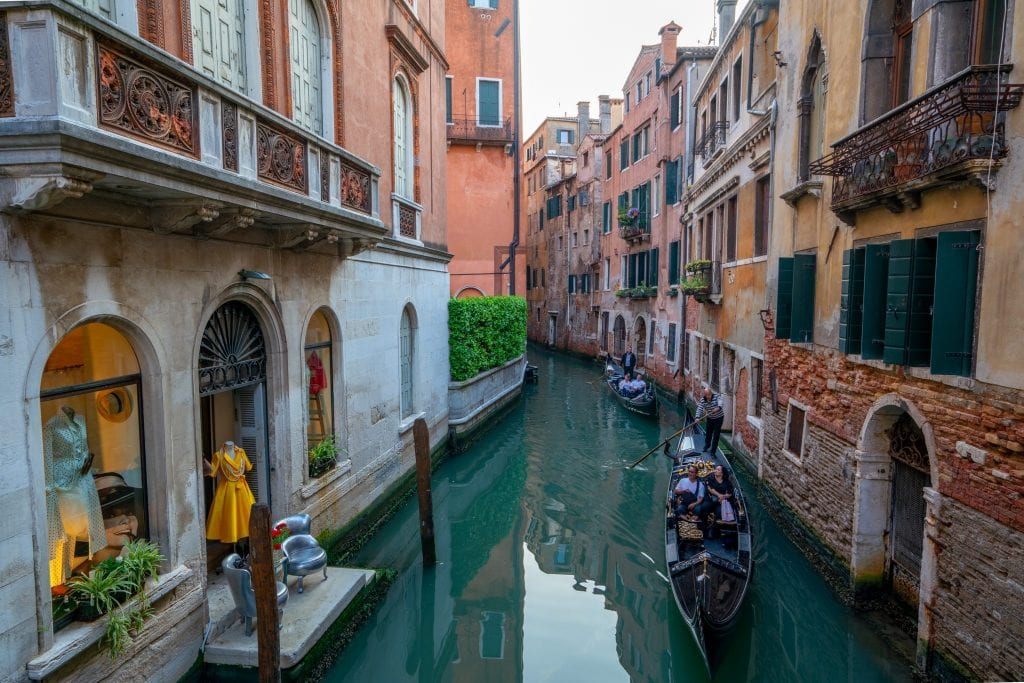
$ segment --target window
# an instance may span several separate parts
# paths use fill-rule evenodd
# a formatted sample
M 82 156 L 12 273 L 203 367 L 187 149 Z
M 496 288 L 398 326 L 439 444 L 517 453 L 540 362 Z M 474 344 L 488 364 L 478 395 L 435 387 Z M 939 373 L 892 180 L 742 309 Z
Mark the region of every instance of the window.
M 413 135 L 411 105 L 407 87 L 403 79 L 399 77 L 393 81 L 393 125 L 394 147 L 394 193 L 409 200 L 413 198 Z
M 644 128 L 635 134 L 632 138 L 632 160 L 634 164 L 642 158 L 647 156 L 649 152 L 649 126 L 645 126 Z
M 767 252 L 769 217 L 771 197 L 771 189 L 770 176 L 765 176 L 756 180 L 755 197 L 754 238 L 754 257 L 766 256 Z
M 799 121 L 798 180 L 804 181 L 810 178 L 809 165 L 812 160 L 820 159 L 823 155 L 824 133 L 824 67 L 822 59 L 819 35 L 815 32 L 813 37 L 801 83 L 801 93 L 799 111 Z
M 735 122 L 739 119 L 741 108 L 742 57 L 739 57 L 735 62 L 732 69 L 732 121 Z
M 243 93 L 247 92 L 246 48 L 242 37 L 246 35 L 245 16 L 242 0 L 197 0 L 195 7 L 196 11 L 192 12 L 193 29 L 192 33 L 195 38 L 194 61 L 197 70 L 233 90 Z
M 576 293 L 576 275 L 568 275 L 568 293 L 572 294 Z
M 710 378 L 709 383 L 712 390 L 716 392 L 720 391 L 720 374 L 721 352 L 721 346 L 717 343 L 711 344 Z
M 545 271 L 542 267 L 541 272 L 541 286 L 546 286 Z
M 504 614 L 499 612 L 484 611 L 481 620 L 480 645 L 479 649 L 481 659 L 502 659 L 504 652 Z
M 589 164 L 589 152 L 584 151 L 582 155 L 582 165 L 585 169 Z
M 548 198 L 546 206 L 547 218 L 551 219 L 562 215 L 562 194 Z
M 400 333 L 400 379 L 401 383 L 400 404 L 400 412 L 403 419 L 413 414 L 413 379 L 414 339 L 414 330 L 409 309 L 407 308 L 402 311 Z
M 690 370 L 692 366 L 692 362 L 691 355 L 693 347 L 693 334 L 688 334 L 684 336 L 684 347 L 683 352 L 684 370 Z
M 563 249 L 563 239 L 562 235 L 558 235 L 557 240 L 557 250 L 560 251 Z
M 839 341 L 840 351 L 899 365 L 928 367 L 933 374 L 971 376 L 974 352 L 973 343 L 977 285 L 979 265 L 978 246 L 982 237 L 978 231 L 945 231 L 933 237 L 892 241 L 888 244 L 870 244 L 844 252 Z
M 484 127 L 501 127 L 501 80 L 477 78 L 477 125 Z
M 737 257 L 737 197 L 734 195 L 727 200 L 726 223 L 726 236 L 725 245 L 726 249 L 725 262 L 735 262 Z
M 531 273 L 531 268 L 528 264 L 526 267 L 526 287 L 528 291 L 532 288 Z
M 778 286 L 776 312 L 776 337 L 780 339 L 788 339 L 792 342 L 805 343 L 813 343 L 815 288 L 816 254 L 797 254 L 791 258 L 784 257 L 779 259 Z
M 669 323 L 668 328 L 668 336 L 666 354 L 666 360 L 670 363 L 674 363 L 676 359 L 676 347 L 677 327 L 676 323 Z
M 626 169 L 629 165 L 629 142 L 627 138 L 621 141 L 619 150 L 620 158 L 620 170 Z
M 639 104 L 642 98 L 642 94 L 643 90 L 642 81 L 638 81 L 635 86 L 634 91 L 635 89 L 635 103 Z
M 788 409 L 785 446 L 786 451 L 798 459 L 802 457 L 802 449 L 806 425 L 806 409 L 791 402 Z
M 606 154 L 606 166 L 605 171 L 606 179 L 610 179 L 612 177 L 613 163 L 613 153 L 609 149 Z
M 588 246 L 589 242 L 589 231 L 588 229 L 584 229 L 583 234 L 583 244 Z
M 571 129 L 557 129 L 557 141 L 559 145 L 570 145 L 574 144 L 574 135 L 575 131 Z
M 605 235 L 611 232 L 611 217 L 612 213 L 610 200 L 603 203 L 602 220 L 602 230 Z
M 574 231 L 574 232 L 571 233 L 571 245 L 574 249 L 578 246 L 578 233 Z
M 652 80 L 652 72 L 649 72 L 645 75 L 643 83 L 644 85 L 643 92 L 643 96 L 645 97 L 649 96 L 651 88 Z
M 680 279 L 679 267 L 680 263 L 680 241 L 676 240 L 669 243 L 668 262 L 668 281 L 670 285 L 678 284 Z
M 468 0 L 471 7 L 481 9 L 498 9 L 498 0 Z
M 605 257 L 603 264 L 604 275 L 603 286 L 604 291 L 610 290 L 611 286 L 610 258 L 611 257 Z
M 912 64 L 913 21 L 910 2 L 902 1 L 894 3 L 893 26 L 895 49 L 895 58 L 893 62 L 892 86 L 893 90 L 891 106 L 896 107 L 908 100 L 910 95 L 910 84 Z
M 659 195 L 661 187 L 661 175 L 657 174 L 654 178 L 651 187 L 652 197 L 651 204 L 653 216 L 658 216 L 660 213 L 660 195 Z
M 289 27 L 293 118 L 300 126 L 320 135 L 323 130 L 322 69 L 323 62 L 320 25 L 315 8 L 310 0 L 289 0 Z
M 648 356 L 653 356 L 655 348 L 655 332 L 657 328 L 657 321 L 652 319 L 650 326 L 650 331 L 648 337 Z
M 1006 0 L 981 0 L 975 3 L 974 32 L 974 64 L 996 64 L 1002 61 L 1002 48 L 1004 41 L 1004 32 L 1006 13 Z
M 679 200 L 679 174 L 681 166 L 681 156 L 675 159 L 670 161 L 666 164 L 665 179 L 665 202 L 667 206 L 676 205 Z
M 129 340 L 115 328 L 103 323 L 86 323 L 69 331 L 50 353 L 42 374 L 39 405 L 42 430 L 42 451 L 47 517 L 46 521 L 50 587 L 65 585 L 73 571 L 87 569 L 90 558 L 95 562 L 117 556 L 130 536 L 148 538 L 150 534 L 147 501 L 146 460 L 142 435 L 142 406 L 140 399 L 143 379 L 137 356 Z
M 750 390 L 749 393 L 752 404 L 750 408 L 750 415 L 760 418 L 762 413 L 761 405 L 763 397 L 763 360 L 755 358 L 751 358 Z
M 670 102 L 670 122 L 672 131 L 676 129 L 682 124 L 682 95 L 683 91 L 681 85 L 673 91 Z
M 304 345 L 304 360 L 306 368 L 308 385 L 307 407 L 306 412 L 307 448 L 312 448 L 328 437 L 333 436 L 333 385 L 332 338 L 327 318 L 322 311 L 317 311 L 313 316 L 307 328 Z
M 446 124 L 453 124 L 452 97 L 453 77 L 447 76 L 445 81 L 446 91 Z M 530 150 L 528 150 L 527 158 L 530 159 Z
M 567 209 L 569 213 L 575 211 L 577 199 L 576 195 L 569 195 L 567 202 Z
M 544 219 L 545 217 L 544 210 L 543 208 L 538 211 L 539 229 L 542 232 L 544 228 Z

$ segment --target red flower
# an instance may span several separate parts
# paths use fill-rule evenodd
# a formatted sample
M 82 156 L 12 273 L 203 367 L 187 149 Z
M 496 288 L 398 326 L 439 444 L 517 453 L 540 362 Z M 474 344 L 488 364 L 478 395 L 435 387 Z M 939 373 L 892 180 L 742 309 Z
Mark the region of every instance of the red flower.
M 281 544 L 279 543 L 275 543 L 273 546 L 274 550 L 281 550 Z

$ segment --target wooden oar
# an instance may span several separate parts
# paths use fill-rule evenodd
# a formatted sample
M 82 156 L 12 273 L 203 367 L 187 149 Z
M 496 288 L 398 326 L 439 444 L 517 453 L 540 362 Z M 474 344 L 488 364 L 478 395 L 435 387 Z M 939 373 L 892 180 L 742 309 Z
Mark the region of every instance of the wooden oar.
M 636 461 L 626 467 L 628 469 L 632 469 L 646 459 L 651 454 L 661 446 L 704 419 L 703 417 L 690 423 L 657 444 Z

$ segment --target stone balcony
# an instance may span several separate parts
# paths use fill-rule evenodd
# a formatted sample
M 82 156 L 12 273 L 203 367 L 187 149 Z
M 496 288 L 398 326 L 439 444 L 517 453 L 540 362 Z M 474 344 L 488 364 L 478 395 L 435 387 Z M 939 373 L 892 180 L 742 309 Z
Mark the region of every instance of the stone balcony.
M 491 145 L 503 146 L 514 142 L 511 119 L 506 119 L 502 122 L 484 123 L 473 117 L 452 117 L 447 124 L 447 139 L 449 143 L 475 144 L 484 146 Z
M 994 66 L 973 66 L 835 143 L 832 153 L 810 164 L 811 174 L 833 176 L 832 209 L 844 222 L 853 225 L 858 211 L 880 204 L 895 212 L 918 207 L 923 190 L 970 181 L 986 188 L 1009 150 L 1005 140 L 1005 112 L 1020 105 L 1024 85 L 1007 83 L 1007 75 L 1013 66 L 1006 65 L 999 69 Z
M 314 247 L 345 257 L 375 245 L 392 232 L 381 220 L 378 192 L 380 169 L 327 140 L 304 129 L 261 104 L 224 87 L 179 60 L 62 0 L 5 3 L 0 19 L 0 161 L 6 172 L 0 184 L 0 207 L 8 212 L 128 226 L 207 239 L 223 239 L 296 250 Z

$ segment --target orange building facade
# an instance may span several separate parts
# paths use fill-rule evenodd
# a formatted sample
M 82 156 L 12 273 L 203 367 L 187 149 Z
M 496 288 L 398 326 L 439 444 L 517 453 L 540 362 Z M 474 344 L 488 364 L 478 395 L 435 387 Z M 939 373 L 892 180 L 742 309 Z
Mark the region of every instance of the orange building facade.
M 516 261 L 514 242 L 518 233 L 516 225 L 516 154 L 519 125 L 516 109 L 518 84 L 516 75 L 518 29 L 514 2 L 446 2 L 446 54 L 450 66 L 445 83 L 448 154 L 448 241 L 453 258 L 449 265 L 451 294 L 455 297 L 501 295 L 524 292 L 525 284 L 521 254 Z M 516 283 L 512 282 L 515 270 L 521 272 Z

